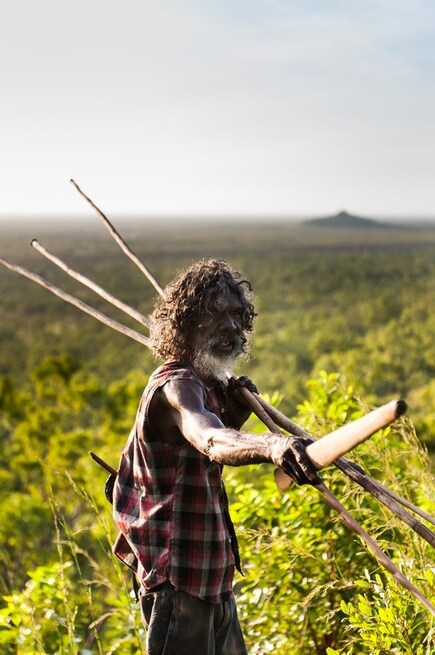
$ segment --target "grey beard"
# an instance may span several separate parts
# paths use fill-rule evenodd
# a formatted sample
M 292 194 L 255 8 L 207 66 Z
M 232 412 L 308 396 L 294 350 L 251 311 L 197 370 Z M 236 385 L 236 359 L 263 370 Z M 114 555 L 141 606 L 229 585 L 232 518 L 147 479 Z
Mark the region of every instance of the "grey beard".
M 193 362 L 194 366 L 202 376 L 222 381 L 223 382 L 227 382 L 228 378 L 232 376 L 232 369 L 236 356 L 232 354 L 224 357 L 218 356 L 214 354 L 208 349 L 197 349 Z
M 195 355 L 193 361 L 194 366 L 204 377 L 219 380 L 223 382 L 227 382 L 229 377 L 233 376 L 232 369 L 235 361 L 242 351 L 242 342 L 236 344 L 232 352 L 224 355 L 215 353 L 213 347 L 215 344 L 213 340 L 203 341 L 198 340 L 195 349 Z

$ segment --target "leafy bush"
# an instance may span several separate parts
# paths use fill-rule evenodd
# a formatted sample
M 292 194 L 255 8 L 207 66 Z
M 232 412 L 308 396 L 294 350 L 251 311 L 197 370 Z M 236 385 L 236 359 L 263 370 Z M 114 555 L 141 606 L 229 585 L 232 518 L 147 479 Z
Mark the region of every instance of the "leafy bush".
M 1 446 L 8 456 L 1 471 L 3 488 L 8 492 L 0 499 L 2 548 L 0 552 L 2 593 L 0 605 L 0 651 L 6 655 L 91 655 L 140 655 L 144 650 L 144 634 L 128 574 L 110 553 L 116 532 L 103 491 L 106 474 L 91 461 L 86 451 L 90 445 L 114 467 L 132 421 L 144 375 L 132 373 L 106 388 L 74 363 L 63 358 L 59 363 L 46 361 L 35 379 L 38 387 L 28 393 L 3 384 L 4 402 L 0 425 L 4 438 Z M 426 610 L 382 570 L 358 538 L 341 525 L 337 515 L 324 504 L 319 493 L 312 487 L 292 487 L 282 497 L 277 493 L 270 465 L 224 469 L 232 513 L 240 538 L 245 577 L 236 579 L 239 612 L 251 655 L 263 655 L 272 651 L 277 655 L 383 655 L 401 653 L 429 654 L 433 645 L 433 620 Z M 426 597 L 434 602 L 434 573 L 429 545 L 333 467 L 322 474 L 328 486 Z M 409 420 L 403 418 L 394 428 L 383 430 L 353 453 L 370 474 L 432 514 L 435 488 L 426 451 L 421 447 Z M 323 373 L 308 383 L 308 398 L 300 404 L 297 421 L 316 437 L 365 412 L 351 387 L 345 385 L 338 375 Z M 44 370 L 55 370 L 55 382 L 43 385 Z M 264 431 L 264 427 L 252 419 L 247 429 Z M 282 397 L 275 393 L 269 400 L 277 405 Z M 123 414 L 119 396 L 128 411 Z M 390 617 L 395 617 L 392 633 Z
M 433 646 L 433 617 L 382 569 L 361 541 L 340 524 L 338 517 L 324 504 L 315 488 L 293 487 L 280 499 L 268 467 L 240 471 L 226 470 L 227 483 L 231 491 L 233 517 L 239 526 L 246 576 L 238 582 L 238 604 L 251 654 L 300 655 L 344 653 L 348 655 L 384 655 L 396 653 L 430 653 Z M 428 545 L 373 498 L 333 469 L 324 472 L 323 477 L 329 487 L 386 552 L 433 604 L 435 599 L 434 569 L 428 569 L 432 554 Z M 427 454 L 420 446 L 409 421 L 403 419 L 396 427 L 381 431 L 358 449 L 358 462 L 392 489 L 428 510 L 434 499 L 434 486 Z M 309 397 L 299 408 L 299 420 L 312 434 L 316 426 L 323 433 L 359 416 L 363 410 L 351 387 L 343 386 L 338 375 L 322 372 L 319 378 L 309 382 Z M 402 617 L 391 624 L 391 616 Z

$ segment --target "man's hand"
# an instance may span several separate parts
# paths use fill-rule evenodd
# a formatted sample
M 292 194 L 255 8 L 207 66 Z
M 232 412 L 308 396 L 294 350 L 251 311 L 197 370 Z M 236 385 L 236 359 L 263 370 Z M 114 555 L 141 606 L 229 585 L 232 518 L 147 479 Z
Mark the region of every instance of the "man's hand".
M 305 451 L 307 446 L 312 442 L 307 439 L 296 437 L 290 437 L 286 438 L 281 436 L 275 445 L 273 456 L 275 465 L 276 464 L 299 485 L 306 484 L 316 485 L 321 483 L 321 479 L 318 474 L 316 469 Z
M 240 387 L 246 387 L 250 392 L 259 393 L 256 386 L 249 377 L 244 376 L 230 378 L 228 382 L 228 422 L 229 426 L 239 430 L 250 416 L 252 410 L 248 407 L 239 391 Z
M 228 384 L 230 389 L 234 391 L 241 387 L 245 387 L 250 391 L 254 393 L 258 393 L 258 390 L 254 382 L 247 376 L 239 376 L 238 378 L 234 377 L 230 378 Z

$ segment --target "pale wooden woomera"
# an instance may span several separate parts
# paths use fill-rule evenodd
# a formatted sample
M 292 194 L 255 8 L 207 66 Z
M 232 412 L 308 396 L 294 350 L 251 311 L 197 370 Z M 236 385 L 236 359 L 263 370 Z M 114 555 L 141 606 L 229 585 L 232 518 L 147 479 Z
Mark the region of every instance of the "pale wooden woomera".
M 430 544 L 435 547 L 435 534 L 402 507 L 406 507 L 426 520 L 435 525 L 435 518 L 424 512 L 411 503 L 392 492 L 342 456 L 382 428 L 390 424 L 406 411 L 406 403 L 401 400 L 394 400 L 381 407 L 317 440 L 312 437 L 257 394 L 251 393 L 247 388 L 241 388 L 246 403 L 270 431 L 282 433 L 282 429 L 291 435 L 303 437 L 311 441 L 305 451 L 318 470 L 332 463 L 379 500 Z M 338 512 L 341 522 L 363 539 L 367 546 L 382 566 L 391 573 L 397 582 L 407 589 L 435 616 L 435 608 L 404 575 L 321 481 L 316 487 L 322 495 L 325 503 Z M 150 338 L 112 319 L 71 295 L 66 293 L 40 276 L 0 257 L 0 264 L 42 286 L 57 296 L 115 330 L 150 348 Z M 89 288 L 133 318 L 144 327 L 151 328 L 151 319 L 119 300 L 86 277 L 75 271 L 54 255 L 50 253 L 35 239 L 30 243 L 35 249 L 75 279 Z M 159 294 L 164 296 L 164 291 L 147 267 L 138 258 L 103 213 L 72 179 L 72 184 L 100 216 L 111 235 L 126 254 L 138 267 Z M 274 475 L 279 491 L 284 491 L 291 485 L 291 479 L 278 468 Z M 92 452 L 91 456 L 112 475 L 116 475 L 117 471 Z

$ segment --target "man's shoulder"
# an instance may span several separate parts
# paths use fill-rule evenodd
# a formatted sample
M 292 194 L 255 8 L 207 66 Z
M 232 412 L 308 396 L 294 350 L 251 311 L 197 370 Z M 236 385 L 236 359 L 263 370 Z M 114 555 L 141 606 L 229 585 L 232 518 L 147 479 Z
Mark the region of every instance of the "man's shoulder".
M 153 373 L 149 379 L 147 386 L 144 392 L 144 398 L 153 398 L 154 403 L 160 399 L 164 402 L 168 392 L 177 395 L 180 393 L 184 394 L 188 389 L 193 390 L 192 393 L 196 396 L 199 390 L 202 395 L 206 395 L 206 388 L 203 382 L 194 369 L 184 362 L 171 360 L 158 367 Z
M 184 362 L 175 360 L 169 360 L 157 368 L 152 374 L 149 382 L 154 384 L 168 380 L 172 380 L 181 379 L 190 380 L 202 383 L 200 377 L 195 373 L 194 369 Z
M 207 396 L 205 387 L 194 371 L 188 365 L 178 362 L 170 362 L 168 366 L 166 363 L 157 369 L 150 380 L 148 387 L 148 391 L 145 395 L 149 403 L 149 420 L 155 432 L 164 436 L 164 440 L 170 439 L 168 431 L 177 426 L 178 422 L 175 414 L 190 411 L 202 411 L 205 405 Z M 179 439 L 174 437 L 173 443 L 182 443 Z

